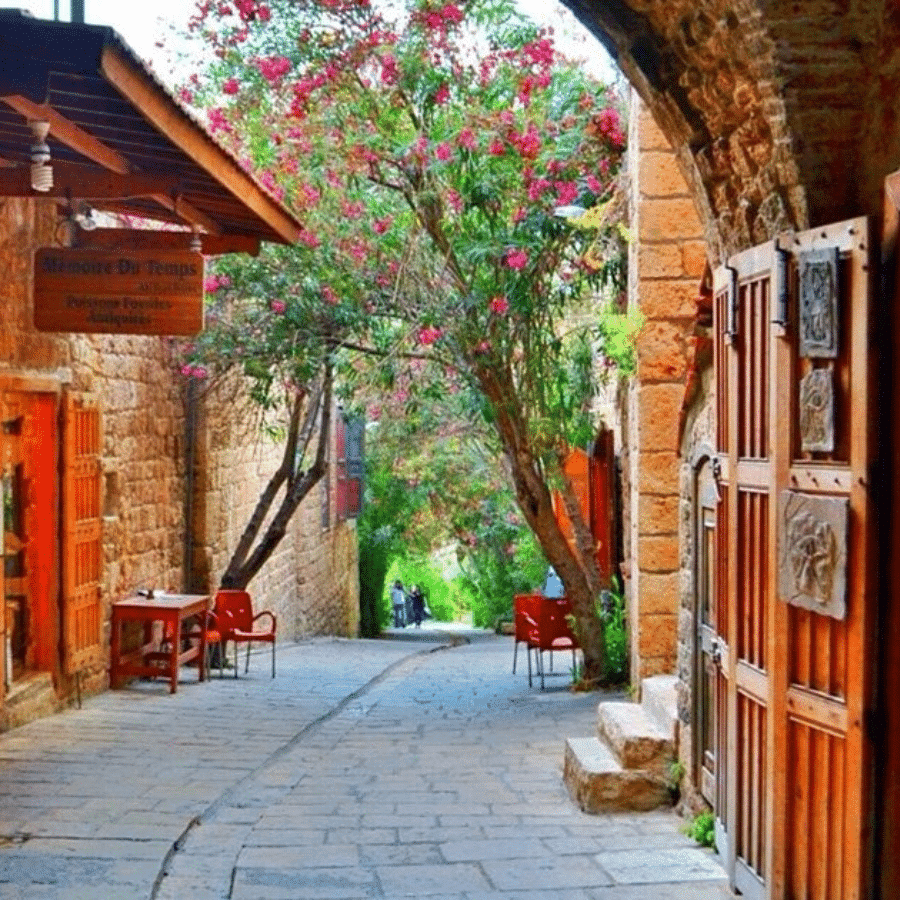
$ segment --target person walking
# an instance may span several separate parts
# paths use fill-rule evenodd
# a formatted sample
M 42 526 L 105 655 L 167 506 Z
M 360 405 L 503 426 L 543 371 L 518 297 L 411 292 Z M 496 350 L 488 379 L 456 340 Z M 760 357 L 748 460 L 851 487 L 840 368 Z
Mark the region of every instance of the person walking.
M 425 607 L 424 597 L 421 590 L 418 585 L 414 585 L 411 589 L 410 595 L 412 599 L 413 615 L 415 627 L 420 628 L 424 617 Z
M 402 583 L 398 578 L 394 583 L 391 589 L 391 597 L 394 619 L 394 627 L 397 628 L 405 627 L 406 623 L 406 597 Z

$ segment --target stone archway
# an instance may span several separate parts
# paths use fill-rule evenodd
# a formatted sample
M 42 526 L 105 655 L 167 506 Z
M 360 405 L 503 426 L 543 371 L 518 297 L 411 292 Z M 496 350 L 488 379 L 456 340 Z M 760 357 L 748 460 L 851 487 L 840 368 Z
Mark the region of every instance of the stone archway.
M 704 224 L 713 263 L 786 230 L 800 230 L 856 215 L 880 213 L 884 177 L 900 166 L 900 122 L 895 99 L 900 91 L 900 7 L 892 0 L 823 3 L 816 0 L 769 2 L 763 0 L 562 0 L 605 46 L 645 102 L 676 152 Z

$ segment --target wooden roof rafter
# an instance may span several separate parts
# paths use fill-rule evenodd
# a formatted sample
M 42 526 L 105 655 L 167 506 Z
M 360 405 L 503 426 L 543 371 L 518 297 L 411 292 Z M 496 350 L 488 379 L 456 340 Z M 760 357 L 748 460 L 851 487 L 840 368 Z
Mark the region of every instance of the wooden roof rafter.
M 294 243 L 301 233 L 302 223 L 252 177 L 161 84 L 113 30 L 102 26 L 43 21 L 16 10 L 0 10 L 0 196 L 46 196 L 87 202 L 97 210 L 194 230 L 205 246 L 220 252 L 258 252 L 261 241 Z M 30 177 L 30 146 L 35 142 L 29 121 L 47 121 L 55 186 L 43 194 L 32 190 Z

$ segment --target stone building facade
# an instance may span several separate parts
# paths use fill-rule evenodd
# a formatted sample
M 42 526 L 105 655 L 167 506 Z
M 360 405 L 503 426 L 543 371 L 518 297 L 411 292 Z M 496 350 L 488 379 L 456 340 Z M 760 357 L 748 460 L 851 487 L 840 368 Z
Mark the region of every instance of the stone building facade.
M 60 219 L 54 202 L 9 198 L 0 209 L 0 256 L 5 274 L 0 285 L 0 407 L 4 429 L 0 439 L 0 474 L 4 475 L 5 613 L 0 619 L 0 728 L 10 727 L 71 703 L 77 691 L 91 693 L 108 687 L 110 603 L 145 586 L 172 592 L 214 592 L 228 557 L 265 480 L 277 461 L 279 449 L 234 421 L 234 404 L 212 396 L 202 403 L 195 429 L 187 429 L 185 379 L 180 375 L 169 338 L 40 333 L 31 325 L 33 251 L 57 243 Z M 323 491 L 335 492 L 334 474 L 303 503 L 277 552 L 249 587 L 257 605 L 277 613 L 281 640 L 322 633 L 356 636 L 358 609 L 355 521 L 323 516 Z M 62 492 L 55 476 L 65 465 L 60 417 L 69 397 L 76 397 L 99 411 L 101 641 L 99 656 L 74 679 L 61 666 L 64 644 L 58 527 Z M 192 475 L 197 492 L 189 504 L 188 440 L 194 440 Z M 36 539 L 22 545 L 20 564 L 12 559 L 25 533 L 40 530 L 40 551 Z M 195 553 L 186 538 L 188 515 L 194 522 Z M 33 402 L 36 419 L 17 413 Z M 14 459 L 10 447 L 26 448 Z M 37 503 L 45 508 L 38 522 Z
M 681 568 L 679 556 L 680 507 L 680 437 L 682 413 L 695 347 L 695 325 L 699 285 L 706 263 L 704 235 L 673 151 L 636 94 L 631 99 L 629 146 L 631 246 L 629 253 L 629 306 L 640 309 L 644 322 L 637 338 L 637 372 L 629 387 L 623 417 L 622 448 L 625 572 L 629 609 L 632 683 L 637 687 L 643 677 L 675 672 L 681 590 Z

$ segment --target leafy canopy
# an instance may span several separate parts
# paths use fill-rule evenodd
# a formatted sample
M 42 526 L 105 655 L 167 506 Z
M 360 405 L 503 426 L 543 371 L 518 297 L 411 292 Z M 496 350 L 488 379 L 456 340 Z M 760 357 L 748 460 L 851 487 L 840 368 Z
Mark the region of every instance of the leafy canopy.
M 485 381 L 502 381 L 506 394 L 530 421 L 531 438 L 541 453 L 581 443 L 589 432 L 590 372 L 597 352 L 625 359 L 630 347 L 616 338 L 623 329 L 597 327 L 596 318 L 572 316 L 596 308 L 598 291 L 613 297 L 622 286 L 622 239 L 615 226 L 616 177 L 625 142 L 619 114 L 608 88 L 557 55 L 551 35 L 523 18 L 510 0 L 379 3 L 363 0 L 226 0 L 199 3 L 190 30 L 215 52 L 215 64 L 192 78 L 183 96 L 206 110 L 209 125 L 272 193 L 293 209 L 305 224 L 299 246 L 268 250 L 252 263 L 228 264 L 216 296 L 230 302 L 190 356 L 189 366 L 209 368 L 240 362 L 265 401 L 277 386 L 307 377 L 323 338 L 354 353 L 345 356 L 344 385 L 357 383 L 363 375 L 380 390 L 432 394 L 454 390 L 489 424 L 497 417 L 497 401 L 486 398 Z M 594 210 L 590 225 L 575 227 L 557 213 L 570 206 Z M 379 359 L 377 378 L 361 359 Z

